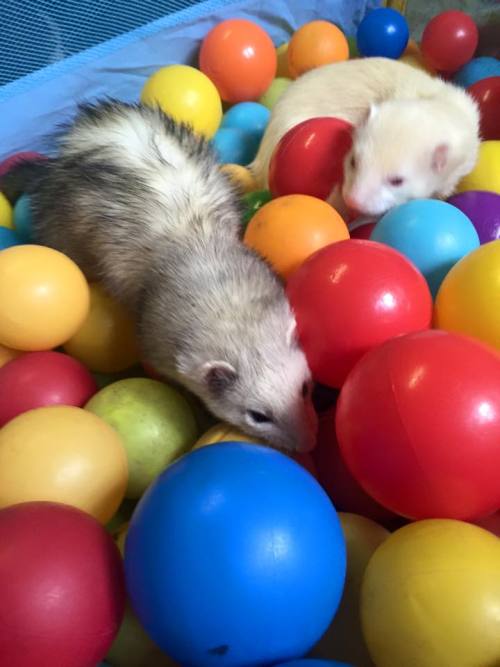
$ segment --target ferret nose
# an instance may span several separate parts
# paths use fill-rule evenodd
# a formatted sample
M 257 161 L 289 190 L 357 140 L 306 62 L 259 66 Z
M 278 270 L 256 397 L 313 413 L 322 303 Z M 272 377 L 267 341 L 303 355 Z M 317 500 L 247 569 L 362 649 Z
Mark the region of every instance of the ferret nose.
M 347 207 L 354 213 L 358 213 L 361 209 L 359 201 L 354 197 L 350 194 L 346 194 L 344 197 L 344 200 Z

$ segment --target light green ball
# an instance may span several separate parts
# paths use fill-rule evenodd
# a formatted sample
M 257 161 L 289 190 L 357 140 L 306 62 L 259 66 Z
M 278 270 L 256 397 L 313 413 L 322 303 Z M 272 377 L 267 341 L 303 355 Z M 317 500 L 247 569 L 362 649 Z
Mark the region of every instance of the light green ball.
M 283 77 L 276 77 L 273 81 L 265 93 L 261 97 L 259 102 L 271 110 L 274 106 L 279 98 L 284 92 L 292 82 L 291 79 Z
M 127 498 L 139 498 L 154 479 L 173 461 L 191 448 L 199 435 L 195 417 L 189 404 L 179 392 L 164 383 L 147 378 L 130 378 L 116 382 L 105 387 L 92 397 L 85 407 L 108 423 L 120 434 L 127 454 L 129 470 L 129 480 L 126 494 Z

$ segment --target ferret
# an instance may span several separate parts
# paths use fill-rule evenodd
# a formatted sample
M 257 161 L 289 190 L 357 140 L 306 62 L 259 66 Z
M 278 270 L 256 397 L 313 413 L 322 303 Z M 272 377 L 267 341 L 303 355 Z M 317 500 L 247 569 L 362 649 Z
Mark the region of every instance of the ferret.
M 472 170 L 477 158 L 479 143 L 479 113 L 476 103 L 464 90 L 402 62 L 384 58 L 372 57 L 321 66 L 304 74 L 292 83 L 280 98 L 274 108 L 257 155 L 250 167 L 260 187 L 267 188 L 269 164 L 274 149 L 286 132 L 299 123 L 314 117 L 337 117 L 354 125 L 352 148 L 344 160 L 344 179 L 340 193 L 347 208 L 362 214 L 378 216 L 395 206 L 416 198 L 445 198 L 451 195 L 460 179 Z M 338 200 L 334 191 L 329 199 L 330 203 Z
M 158 372 L 199 396 L 214 415 L 275 447 L 290 451 L 309 451 L 315 444 L 317 421 L 311 398 L 312 382 L 308 363 L 297 339 L 295 319 L 281 282 L 266 262 L 242 243 L 242 199 L 228 177 L 221 172 L 211 145 L 185 125 L 177 123 L 158 109 L 110 101 L 80 107 L 75 121 L 61 134 L 58 156 L 45 162 L 21 165 L 0 181 L 0 187 L 13 199 L 25 190 L 32 200 L 34 241 L 61 251 L 76 262 L 90 281 L 97 281 L 135 316 L 142 355 Z

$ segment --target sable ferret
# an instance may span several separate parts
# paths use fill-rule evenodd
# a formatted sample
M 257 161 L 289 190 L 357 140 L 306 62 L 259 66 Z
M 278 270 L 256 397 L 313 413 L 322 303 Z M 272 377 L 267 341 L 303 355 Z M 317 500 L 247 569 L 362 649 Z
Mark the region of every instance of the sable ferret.
M 58 249 L 73 259 L 91 281 L 98 281 L 135 315 L 143 357 L 161 373 L 196 393 L 216 416 L 277 447 L 292 451 L 307 451 L 315 445 L 316 418 L 311 399 L 311 374 L 295 334 L 295 321 L 282 285 L 269 266 L 241 242 L 241 200 L 227 176 L 220 171 L 211 146 L 187 127 L 177 123 L 157 109 L 114 102 L 83 106 L 75 121 L 61 137 L 58 157 L 43 163 L 21 166 L 6 176 L 0 187 L 13 199 L 23 188 L 31 197 L 34 221 L 34 241 Z
M 353 146 L 344 163 L 343 200 L 348 207 L 366 215 L 380 215 L 389 209 L 410 199 L 432 197 L 445 198 L 452 194 L 459 180 L 472 170 L 476 161 L 479 144 L 479 113 L 475 102 L 464 90 L 402 62 L 383 58 L 364 58 L 323 66 L 307 72 L 290 85 L 277 102 L 256 158 L 250 166 L 261 187 L 267 187 L 269 163 L 274 149 L 286 132 L 299 123 L 310 118 L 324 116 L 341 118 L 354 124 Z

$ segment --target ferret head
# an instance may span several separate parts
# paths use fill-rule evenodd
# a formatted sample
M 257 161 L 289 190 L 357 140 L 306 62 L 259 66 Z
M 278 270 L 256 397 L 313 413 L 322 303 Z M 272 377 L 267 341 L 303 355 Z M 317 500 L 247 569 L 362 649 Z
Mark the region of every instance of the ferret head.
M 344 163 L 344 181 L 342 193 L 347 206 L 361 213 L 378 216 L 390 209 L 411 199 L 449 196 L 461 178 L 472 170 L 476 160 L 479 143 L 477 109 L 471 100 L 454 91 L 454 96 L 459 98 L 459 104 L 429 99 L 415 100 L 391 100 L 372 106 L 365 120 L 356 128 L 353 139 L 353 146 Z
M 277 448 L 293 452 L 304 452 L 312 450 L 316 443 L 317 418 L 312 402 L 312 379 L 305 356 L 297 341 L 293 316 L 287 306 L 287 313 L 281 316 L 273 312 L 253 324 L 247 322 L 244 331 L 240 328 L 241 338 L 228 335 L 220 344 L 218 354 L 203 362 L 195 373 L 197 385 L 194 389 L 214 414 L 221 419 L 236 426 L 246 433 Z

